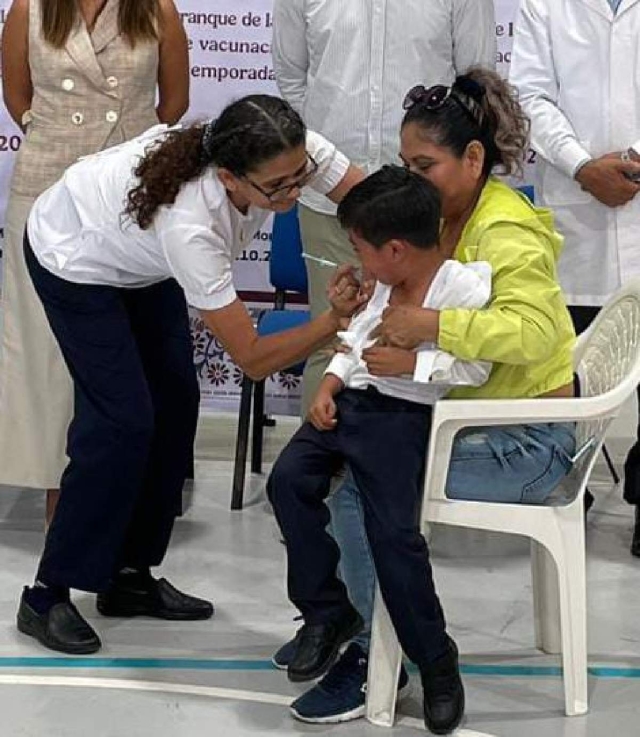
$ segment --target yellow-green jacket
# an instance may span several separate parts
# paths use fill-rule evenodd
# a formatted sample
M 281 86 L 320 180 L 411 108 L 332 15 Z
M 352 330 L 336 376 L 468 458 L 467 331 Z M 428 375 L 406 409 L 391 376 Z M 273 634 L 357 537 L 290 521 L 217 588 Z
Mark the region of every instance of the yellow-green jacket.
M 492 361 L 494 365 L 488 381 L 483 386 L 458 388 L 449 394 L 450 398 L 533 397 L 551 391 L 573 381 L 572 352 L 575 340 L 574 330 L 557 277 L 557 262 L 564 239 L 554 230 L 553 217 L 549 210 L 534 207 L 524 196 L 492 176 L 486 183 L 475 210 L 464 229 L 454 255 L 462 264 L 480 260 L 490 262 L 493 271 L 491 300 L 486 308 L 480 310 L 450 309 L 441 311 L 438 345 L 460 359 Z

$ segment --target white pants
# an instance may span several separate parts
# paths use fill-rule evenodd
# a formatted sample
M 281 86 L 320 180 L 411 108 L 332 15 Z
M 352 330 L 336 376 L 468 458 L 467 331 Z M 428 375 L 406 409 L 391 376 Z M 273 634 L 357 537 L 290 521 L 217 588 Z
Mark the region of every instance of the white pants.
M 12 194 L 6 212 L 3 258 L 2 300 L 3 318 L 2 343 L 0 358 L 0 484 L 38 488 L 58 488 L 61 475 L 67 463 L 65 450 L 67 430 L 72 416 L 73 404 L 72 383 L 26 268 L 23 252 L 23 235 L 28 214 L 34 198 Z

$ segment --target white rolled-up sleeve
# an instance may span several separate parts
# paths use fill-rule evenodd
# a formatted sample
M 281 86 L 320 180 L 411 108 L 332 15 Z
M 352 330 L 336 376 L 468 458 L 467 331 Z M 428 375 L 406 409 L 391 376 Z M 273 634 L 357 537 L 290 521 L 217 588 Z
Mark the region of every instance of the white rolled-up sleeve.
M 327 194 L 338 186 L 346 174 L 350 164 L 349 159 L 330 142 L 321 135 L 313 131 L 307 131 L 306 148 L 308 153 L 318 165 L 317 173 L 308 185 L 312 189 L 322 194 Z
M 458 359 L 443 350 L 435 349 L 418 350 L 416 356 L 416 364 L 413 376 L 415 382 L 439 385 L 462 386 L 479 386 L 485 383 L 489 377 L 492 367 L 492 363 L 484 361 L 466 361 Z

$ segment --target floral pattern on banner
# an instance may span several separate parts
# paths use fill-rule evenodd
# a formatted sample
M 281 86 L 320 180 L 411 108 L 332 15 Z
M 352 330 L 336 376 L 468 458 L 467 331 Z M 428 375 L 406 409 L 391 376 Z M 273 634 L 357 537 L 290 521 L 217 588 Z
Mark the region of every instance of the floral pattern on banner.
M 202 407 L 237 411 L 244 373 L 234 362 L 217 339 L 207 328 L 196 310 L 190 310 L 190 320 L 194 352 L 194 362 L 200 385 Z M 265 390 L 265 406 L 268 413 L 295 415 L 299 413 L 302 377 L 284 371 L 270 376 L 267 380 Z M 250 310 L 254 318 L 259 310 Z

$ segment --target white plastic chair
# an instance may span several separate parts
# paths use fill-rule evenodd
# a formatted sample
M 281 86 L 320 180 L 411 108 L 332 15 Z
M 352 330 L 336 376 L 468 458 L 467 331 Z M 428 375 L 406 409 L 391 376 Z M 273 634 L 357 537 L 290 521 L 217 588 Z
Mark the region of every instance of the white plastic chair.
M 435 405 L 425 476 L 425 494 L 421 520 L 424 531 L 431 522 L 523 535 L 530 537 L 536 647 L 548 653 L 562 653 L 566 715 L 587 713 L 586 583 L 583 496 L 589 476 L 610 424 L 640 382 L 640 280 L 635 280 L 620 290 L 605 306 L 589 330 L 581 336 L 574 353 L 574 364 L 581 381 L 581 398 L 502 400 L 443 400 Z M 454 436 L 466 426 L 576 421 L 578 441 L 577 459 L 571 472 L 554 493 L 555 504 L 542 506 L 464 501 L 445 497 L 445 487 Z M 379 591 L 375 603 L 368 677 L 367 719 L 381 726 L 393 726 L 401 653 L 397 638 Z

